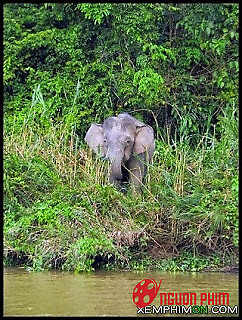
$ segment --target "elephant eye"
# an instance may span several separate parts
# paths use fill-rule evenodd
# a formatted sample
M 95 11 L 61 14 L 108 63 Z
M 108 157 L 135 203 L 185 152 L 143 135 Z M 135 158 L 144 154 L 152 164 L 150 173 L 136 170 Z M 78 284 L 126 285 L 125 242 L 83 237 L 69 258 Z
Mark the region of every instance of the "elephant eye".
M 105 144 L 107 141 L 107 139 L 106 139 L 103 140 Z
M 126 142 L 128 145 L 130 143 L 130 139 L 127 139 Z

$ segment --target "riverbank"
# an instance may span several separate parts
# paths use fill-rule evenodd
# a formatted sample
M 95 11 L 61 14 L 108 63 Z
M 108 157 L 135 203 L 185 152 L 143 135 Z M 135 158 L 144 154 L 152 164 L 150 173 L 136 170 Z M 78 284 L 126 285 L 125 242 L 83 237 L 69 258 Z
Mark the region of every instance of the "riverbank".
M 51 124 L 44 132 L 26 124 L 19 132 L 14 132 L 5 139 L 4 186 L 5 191 L 4 200 L 4 260 L 6 265 L 24 265 L 32 270 L 54 269 L 67 270 L 78 272 L 105 268 L 109 270 L 141 270 L 154 269 L 168 271 L 196 271 L 226 268 L 236 263 L 238 255 L 238 179 L 237 170 L 238 152 L 236 143 L 231 143 L 226 130 L 219 140 L 214 136 L 212 142 L 202 137 L 201 143 L 194 147 L 190 147 L 183 142 L 167 143 L 157 139 L 153 165 L 149 167 L 147 179 L 141 195 L 133 195 L 129 189 L 125 196 L 108 183 L 106 175 L 106 163 L 92 156 L 73 131 L 69 133 L 65 126 Z

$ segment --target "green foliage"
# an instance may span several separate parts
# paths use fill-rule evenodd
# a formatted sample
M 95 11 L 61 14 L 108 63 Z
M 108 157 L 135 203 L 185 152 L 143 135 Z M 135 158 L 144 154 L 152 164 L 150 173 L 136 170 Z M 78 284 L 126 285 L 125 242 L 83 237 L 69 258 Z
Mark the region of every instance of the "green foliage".
M 171 4 L 70 3 L 20 4 L 4 4 L 4 54 L 3 69 L 4 91 L 4 228 L 5 262 L 26 265 L 34 270 L 54 268 L 81 272 L 97 268 L 142 270 L 154 266 L 163 270 L 197 271 L 212 265 L 219 266 L 224 256 L 236 257 L 238 245 L 238 4 Z M 153 126 L 156 132 L 156 148 L 153 164 L 149 166 L 148 175 L 141 195 L 134 197 L 129 189 L 125 196 L 114 189 L 107 179 L 108 164 L 92 156 L 83 145 L 83 137 L 91 122 L 100 123 L 107 117 L 124 111 Z
M 86 271 L 94 271 L 93 263 L 97 257 L 101 259 L 112 256 L 113 247 L 112 242 L 103 235 L 99 235 L 95 233 L 91 233 L 90 236 L 85 236 L 73 243 L 67 253 L 68 257 L 62 268 L 65 270 L 74 270 L 75 272 Z
M 82 5 L 77 5 L 77 9 L 80 9 L 82 13 L 83 11 L 85 14 L 85 18 L 90 19 L 94 21 L 94 24 L 101 24 L 101 23 L 103 20 L 103 18 L 109 15 L 112 8 L 112 5 L 110 4 L 80 4 Z
M 157 267 L 157 268 L 163 270 L 161 271 L 178 272 L 185 272 L 183 271 L 196 272 L 206 270 L 213 270 L 223 265 L 222 259 L 216 256 L 205 257 L 199 256 L 194 256 L 193 254 L 189 253 L 185 253 L 180 256 L 172 259 L 168 259 L 160 262 L 160 263 Z
M 15 110 L 26 112 L 29 108 L 29 98 L 34 86 L 40 85 L 43 94 L 48 103 L 46 109 L 57 119 L 61 119 L 64 114 L 69 114 L 73 102 L 79 106 L 68 122 L 74 122 L 81 135 L 91 121 L 100 121 L 114 112 L 125 110 L 130 111 L 142 109 L 141 113 L 145 119 L 147 115 L 143 109 L 151 109 L 161 126 L 170 128 L 172 135 L 175 129 L 184 123 L 193 140 L 198 141 L 198 135 L 212 130 L 210 123 L 215 123 L 227 103 L 237 103 L 238 75 L 238 4 L 177 4 L 173 6 L 163 4 L 4 4 L 4 84 L 6 109 L 11 113 Z M 149 121 L 154 125 L 154 120 L 149 117 Z

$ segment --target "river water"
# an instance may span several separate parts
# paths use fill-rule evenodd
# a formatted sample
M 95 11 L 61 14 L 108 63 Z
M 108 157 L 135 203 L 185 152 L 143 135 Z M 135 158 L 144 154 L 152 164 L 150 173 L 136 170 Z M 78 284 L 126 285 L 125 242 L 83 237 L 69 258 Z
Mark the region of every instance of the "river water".
M 231 308 L 238 304 L 238 274 L 218 273 L 179 273 L 149 272 L 106 272 L 100 271 L 91 273 L 77 274 L 66 272 L 53 271 L 35 272 L 29 272 L 22 268 L 9 268 L 4 268 L 4 316 L 10 316 L 14 315 L 21 316 L 114 316 L 140 316 L 137 313 L 139 310 L 134 303 L 132 297 L 135 286 L 143 279 L 153 278 L 159 284 L 160 280 L 163 279 L 158 293 L 151 305 L 160 306 L 160 293 L 187 293 L 191 292 L 196 293 L 198 298 L 197 305 L 201 305 L 200 301 L 201 293 L 229 293 L 229 304 Z M 223 306 L 222 314 L 213 314 L 217 316 L 228 316 Z M 167 313 L 156 315 L 157 316 L 170 315 Z M 178 316 L 174 310 L 172 316 Z M 216 313 L 220 310 L 216 308 Z

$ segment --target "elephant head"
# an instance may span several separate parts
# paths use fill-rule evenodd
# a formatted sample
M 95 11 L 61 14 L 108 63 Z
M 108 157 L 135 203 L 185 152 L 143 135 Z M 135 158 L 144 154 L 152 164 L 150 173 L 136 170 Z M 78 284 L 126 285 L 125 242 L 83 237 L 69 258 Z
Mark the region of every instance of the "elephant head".
M 151 161 L 154 151 L 155 146 L 153 129 L 149 126 L 137 120 L 126 113 L 123 113 L 116 117 L 110 117 L 105 120 L 103 124 L 92 124 L 86 134 L 85 140 L 91 149 L 97 154 L 108 159 L 111 163 L 111 167 L 110 182 L 114 182 L 116 184 L 124 179 L 122 166 L 125 166 L 129 171 L 133 171 L 133 175 L 140 181 L 135 184 L 139 184 L 143 178 L 145 173 L 144 166 L 144 161 L 148 162 Z M 137 169 L 140 173 L 139 178 L 136 173 Z

